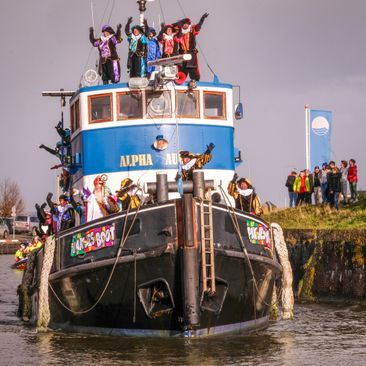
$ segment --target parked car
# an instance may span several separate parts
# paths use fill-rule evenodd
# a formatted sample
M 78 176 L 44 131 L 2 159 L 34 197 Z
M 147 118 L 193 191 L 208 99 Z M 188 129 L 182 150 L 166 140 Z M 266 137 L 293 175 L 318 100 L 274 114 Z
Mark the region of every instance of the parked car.
M 9 235 L 9 228 L 4 219 L 2 218 L 0 218 L 0 237 L 6 239 Z
M 25 233 L 29 234 L 36 235 L 36 229 L 38 228 L 39 222 L 38 218 L 36 216 L 26 215 L 19 215 L 15 217 L 14 224 L 15 233 Z

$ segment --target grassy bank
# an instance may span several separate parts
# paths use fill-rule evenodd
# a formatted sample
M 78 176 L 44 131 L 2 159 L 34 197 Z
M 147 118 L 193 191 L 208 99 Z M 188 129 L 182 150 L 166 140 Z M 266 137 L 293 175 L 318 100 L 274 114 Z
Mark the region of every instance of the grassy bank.
M 359 198 L 359 202 L 355 204 L 344 205 L 340 204 L 340 209 L 336 210 L 326 205 L 325 206 L 305 205 L 294 208 L 280 209 L 265 214 L 263 217 L 267 222 L 277 222 L 285 229 L 366 229 L 366 197 L 364 196 Z

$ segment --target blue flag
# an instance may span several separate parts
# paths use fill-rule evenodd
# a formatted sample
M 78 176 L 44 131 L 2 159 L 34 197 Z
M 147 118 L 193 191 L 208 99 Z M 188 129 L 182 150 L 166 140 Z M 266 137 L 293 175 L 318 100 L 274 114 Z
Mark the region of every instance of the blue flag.
M 329 163 L 331 156 L 331 141 L 332 119 L 332 111 L 316 110 L 310 110 L 309 127 L 309 146 L 310 166 L 310 170 L 313 170 L 315 166 L 320 166 L 325 162 Z

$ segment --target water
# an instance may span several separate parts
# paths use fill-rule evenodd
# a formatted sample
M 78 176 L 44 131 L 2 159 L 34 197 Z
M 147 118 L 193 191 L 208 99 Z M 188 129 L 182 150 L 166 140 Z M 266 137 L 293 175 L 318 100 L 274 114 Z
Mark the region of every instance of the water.
M 0 255 L 0 365 L 60 365 L 75 364 L 79 366 L 86 365 L 213 365 L 325 365 L 366 365 L 366 310 L 357 306 L 323 305 L 296 305 L 295 321 L 284 321 L 273 323 L 268 330 L 252 336 L 226 336 L 202 339 L 155 339 L 106 337 L 56 332 L 36 332 L 34 328 L 25 325 L 16 318 L 17 303 L 16 288 L 21 279 L 21 274 L 9 268 L 14 258 L 10 255 Z

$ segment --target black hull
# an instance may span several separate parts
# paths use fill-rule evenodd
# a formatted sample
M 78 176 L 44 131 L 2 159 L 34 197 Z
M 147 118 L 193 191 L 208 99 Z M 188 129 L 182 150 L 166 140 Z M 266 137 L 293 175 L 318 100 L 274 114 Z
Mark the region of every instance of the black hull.
M 120 214 L 93 223 L 93 227 L 109 224 L 114 225 L 116 235 L 113 246 L 100 249 L 78 256 L 70 257 L 70 243 L 75 234 L 75 229 L 62 234 L 57 242 L 54 266 L 49 279 L 52 289 L 49 300 L 51 315 L 50 328 L 92 333 L 103 333 L 115 335 L 168 336 L 187 336 L 192 337 L 237 332 L 244 333 L 264 328 L 268 325 L 269 314 L 274 282 L 281 272 L 281 266 L 271 258 L 268 248 L 249 243 L 245 224 L 249 220 L 257 222 L 263 226 L 266 224 L 251 215 L 236 214 L 240 226 L 244 228 L 242 235 L 248 254 L 244 253 L 236 234 L 228 223 L 229 212 L 222 206 L 215 206 L 213 211 L 214 225 L 216 294 L 212 295 L 202 292 L 202 271 L 200 259 L 194 271 L 196 275 L 188 280 L 194 282 L 193 293 L 198 294 L 196 314 L 198 321 L 192 325 L 187 318 L 192 317 L 192 311 L 186 307 L 195 306 L 187 302 L 187 297 L 191 296 L 184 285 L 187 278 L 185 271 L 184 246 L 182 242 L 184 228 L 180 225 L 182 212 L 180 200 L 163 205 L 141 210 L 138 215 L 140 225 L 127 240 L 121 255 L 116 260 L 116 254 L 122 233 L 125 216 Z M 77 228 L 78 232 L 87 230 L 92 225 Z M 98 303 L 98 301 L 108 282 L 107 289 Z M 199 259 L 200 247 L 196 251 Z M 256 287 L 254 283 L 252 273 L 254 273 Z M 248 263 L 249 256 L 252 269 Z M 113 275 L 107 283 L 112 271 Z

